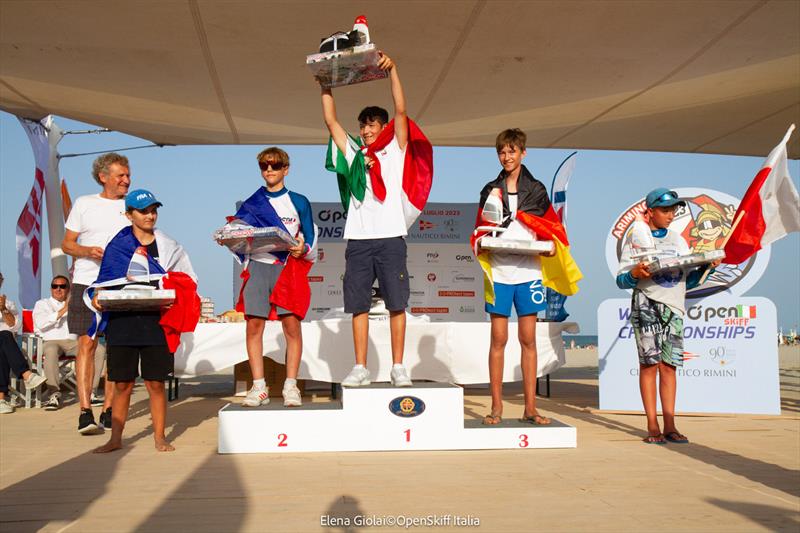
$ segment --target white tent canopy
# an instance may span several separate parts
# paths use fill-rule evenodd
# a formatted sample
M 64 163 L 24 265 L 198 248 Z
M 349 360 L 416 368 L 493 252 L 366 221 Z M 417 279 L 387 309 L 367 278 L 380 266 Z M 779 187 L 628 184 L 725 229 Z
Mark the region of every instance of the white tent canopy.
M 0 109 L 34 119 L 51 113 L 114 129 L 162 144 L 316 144 L 326 142 L 326 133 L 321 119 L 318 88 L 303 61 L 325 35 L 350 28 L 356 15 L 367 15 L 373 40 L 396 60 L 407 94 L 409 110 L 435 145 L 488 146 L 503 127 L 520 127 L 528 133 L 530 147 L 698 152 L 763 156 L 779 141 L 789 123 L 800 120 L 800 1 L 727 0 L 695 2 L 442 0 L 394 2 L 214 1 L 210 0 L 117 2 L 88 0 L 79 2 L 4 0 L 0 5 Z M 335 90 L 340 117 L 347 126 L 355 129 L 355 115 L 364 104 L 391 105 L 388 82 L 380 81 Z M 789 148 L 791 158 L 800 157 L 800 144 L 796 135 Z

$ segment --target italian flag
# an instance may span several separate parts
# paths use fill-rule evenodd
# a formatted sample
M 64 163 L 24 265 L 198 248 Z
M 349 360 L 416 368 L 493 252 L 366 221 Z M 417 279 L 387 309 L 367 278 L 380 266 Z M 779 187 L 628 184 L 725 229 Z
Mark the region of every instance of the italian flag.
M 371 193 L 377 201 L 384 202 L 386 195 L 386 190 L 381 172 L 380 164 L 376 154 L 391 142 L 394 137 L 394 120 L 391 120 L 370 146 L 365 146 L 362 140 L 348 134 L 348 142 L 346 152 L 342 154 L 331 137 L 329 141 L 325 165 L 326 169 L 337 174 L 341 202 L 345 210 L 349 209 L 350 201 L 354 202 L 357 209 L 367 194 L 367 181 L 369 177 Z M 403 169 L 402 184 L 402 204 L 407 227 L 411 226 L 424 208 L 428 198 L 432 184 L 433 172 L 433 152 L 431 144 L 413 120 L 408 119 L 408 138 Z M 374 163 L 371 169 L 366 169 L 365 156 L 369 156 Z
M 767 158 L 762 169 L 758 172 L 741 202 L 734 217 L 734 228 L 725 246 L 725 263 L 737 265 L 743 263 L 763 247 L 785 236 L 791 232 L 800 231 L 800 198 L 788 172 L 786 145 L 795 127 L 791 125 L 782 141 L 772 151 Z

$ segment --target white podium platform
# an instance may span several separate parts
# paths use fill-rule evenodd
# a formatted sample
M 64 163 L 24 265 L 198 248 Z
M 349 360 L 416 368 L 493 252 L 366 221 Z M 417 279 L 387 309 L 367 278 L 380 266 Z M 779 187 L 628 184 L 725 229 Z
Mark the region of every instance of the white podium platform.
M 228 404 L 219 411 L 219 453 L 275 453 L 353 451 L 504 449 L 573 448 L 578 444 L 576 428 L 553 420 L 549 426 L 537 426 L 506 419 L 499 426 L 483 426 L 480 420 L 464 421 L 463 389 L 455 385 L 439 383 L 420 383 L 410 388 L 398 388 L 379 383 L 364 387 L 343 389 L 342 400 L 323 403 L 309 403 L 297 408 L 285 408 L 279 398 L 265 406 L 249 408 L 236 404 Z

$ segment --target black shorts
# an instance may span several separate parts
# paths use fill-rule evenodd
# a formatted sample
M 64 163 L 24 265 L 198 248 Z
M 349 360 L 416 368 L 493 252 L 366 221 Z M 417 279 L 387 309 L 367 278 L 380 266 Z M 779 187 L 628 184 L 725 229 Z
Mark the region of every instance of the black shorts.
M 406 264 L 407 258 L 407 247 L 404 237 L 379 239 L 348 240 L 345 254 L 346 266 L 343 283 L 344 309 L 346 313 L 359 314 L 370 310 L 373 283 L 377 279 L 386 307 L 389 311 L 402 311 L 407 307 L 410 291 L 409 278 Z
M 67 321 L 69 333 L 79 336 L 87 335 L 87 332 L 92 323 L 95 313 L 86 306 L 83 299 L 83 294 L 88 285 L 73 284 L 70 291 L 71 295 L 69 299 Z
M 174 358 L 166 345 L 146 346 L 116 346 L 107 346 L 107 363 L 108 379 L 113 382 L 127 382 L 134 381 L 139 374 L 139 365 L 141 360 L 141 375 L 144 380 L 153 381 L 166 381 L 174 368 Z

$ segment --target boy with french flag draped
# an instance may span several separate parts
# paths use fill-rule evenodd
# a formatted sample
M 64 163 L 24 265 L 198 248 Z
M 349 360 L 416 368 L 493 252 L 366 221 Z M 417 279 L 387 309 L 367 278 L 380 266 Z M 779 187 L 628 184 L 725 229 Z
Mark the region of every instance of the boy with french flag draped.
M 266 320 L 280 320 L 286 341 L 286 378 L 282 392 L 285 407 L 301 406 L 301 395 L 296 381 L 302 352 L 302 338 L 301 323 L 310 305 L 310 288 L 307 275 L 317 256 L 317 234 L 310 202 L 306 197 L 287 189 L 284 182 L 289 172 L 289 155 L 277 146 L 262 150 L 256 157 L 265 184 L 243 202 L 233 217 L 228 217 L 228 225 L 247 225 L 258 228 L 277 227 L 290 235 L 298 242 L 286 250 L 277 250 L 244 255 L 234 254 L 236 259 L 243 267 L 241 277 L 243 281 L 235 309 L 244 313 L 246 321 L 246 345 L 249 363 L 253 378 L 253 386 L 242 402 L 243 407 L 256 407 L 269 403 L 269 393 L 264 376 L 263 351 L 263 337 Z
M 108 244 L 104 252 L 97 280 L 84 292 L 84 303 L 96 310 L 88 335 L 93 338 L 100 332 L 106 332 L 108 379 L 114 383 L 114 396 L 112 406 L 112 434 L 107 444 L 95 449 L 95 453 L 111 452 L 122 447 L 122 434 L 127 417 L 135 379 L 139 374 L 139 367 L 149 395 L 155 445 L 157 451 L 173 451 L 174 447 L 167 441 L 165 435 L 166 413 L 166 398 L 164 384 L 174 369 L 173 355 L 179 346 L 181 333 L 194 331 L 200 316 L 200 301 L 196 291 L 196 277 L 188 256 L 181 245 L 155 227 L 161 204 L 150 191 L 141 189 L 129 192 L 125 198 L 125 212 L 132 225 L 119 231 Z M 155 288 L 175 290 L 176 296 L 174 303 L 166 309 L 151 311 L 123 311 L 105 312 L 99 302 L 99 295 L 102 290 L 117 290 L 131 284 L 149 285 Z

